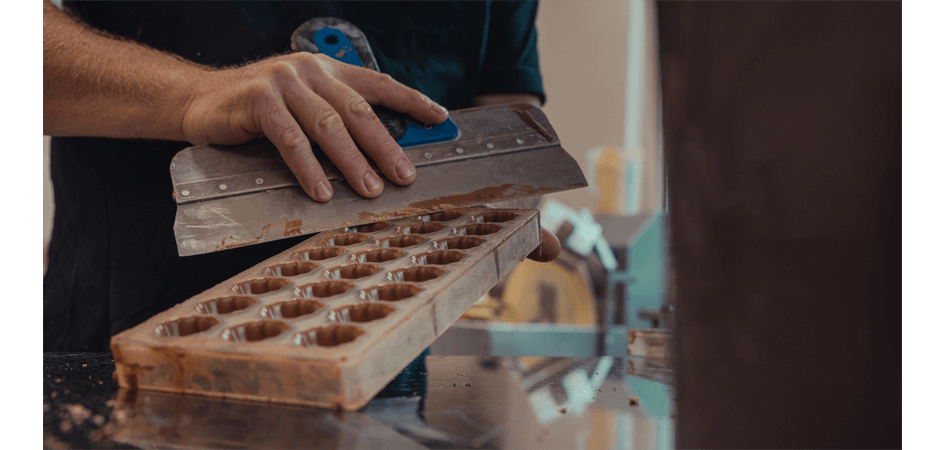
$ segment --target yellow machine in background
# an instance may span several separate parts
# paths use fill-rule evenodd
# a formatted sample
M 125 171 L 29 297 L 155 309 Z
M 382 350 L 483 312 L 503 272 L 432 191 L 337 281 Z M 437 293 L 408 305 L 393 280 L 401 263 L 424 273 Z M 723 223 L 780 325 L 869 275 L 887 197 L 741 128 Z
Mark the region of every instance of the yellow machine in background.
M 504 282 L 500 299 L 487 294 L 462 317 L 468 319 L 523 323 L 545 323 L 596 324 L 598 316 L 593 287 L 589 271 L 585 264 L 579 263 L 572 267 L 557 262 L 549 263 L 540 263 L 527 260 L 514 269 Z
M 518 266 L 508 277 L 502 297 L 503 308 L 500 319 L 507 322 L 597 324 L 596 304 L 590 275 L 585 264 L 580 264 L 571 269 L 559 263 L 548 264 L 526 261 Z

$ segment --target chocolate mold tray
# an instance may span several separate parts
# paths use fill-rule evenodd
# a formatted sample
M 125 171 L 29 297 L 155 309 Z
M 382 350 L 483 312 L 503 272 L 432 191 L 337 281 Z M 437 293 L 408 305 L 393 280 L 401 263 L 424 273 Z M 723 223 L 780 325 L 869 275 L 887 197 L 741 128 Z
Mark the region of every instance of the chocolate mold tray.
M 118 382 L 122 387 L 354 410 L 362 407 L 482 296 L 541 243 L 538 211 L 466 208 L 324 232 L 112 338 L 111 344 Z

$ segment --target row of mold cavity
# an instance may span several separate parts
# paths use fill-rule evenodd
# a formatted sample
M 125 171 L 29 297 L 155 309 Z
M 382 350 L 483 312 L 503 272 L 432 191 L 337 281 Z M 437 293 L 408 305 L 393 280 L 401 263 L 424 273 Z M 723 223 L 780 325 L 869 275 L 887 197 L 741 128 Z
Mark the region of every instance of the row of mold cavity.
M 294 344 L 310 347 L 320 346 L 327 347 L 339 345 L 353 340 L 364 333 L 362 329 L 350 323 L 368 323 L 385 318 L 397 309 L 393 305 L 372 301 L 367 301 L 330 310 L 327 317 L 330 324 L 316 327 L 297 333 L 294 338 Z M 255 342 L 276 337 L 291 328 L 286 321 L 310 316 L 325 307 L 324 303 L 310 299 L 296 299 L 264 306 L 260 312 L 264 319 L 249 321 L 226 328 L 222 331 L 221 338 L 237 342 Z M 222 322 L 212 315 L 194 315 L 168 321 L 156 327 L 155 334 L 167 337 L 184 337 L 208 331 Z M 235 297 L 216 299 L 201 303 L 196 312 L 207 314 L 227 314 L 245 309 L 259 302 L 251 297 Z M 395 301 L 411 297 L 423 289 L 417 286 L 408 284 L 382 286 L 371 290 L 370 295 L 380 300 Z
M 416 217 L 417 222 L 399 226 L 397 230 L 398 234 L 426 234 L 440 230 L 446 227 L 442 222 L 453 222 L 467 215 L 461 211 L 452 210 L 434 213 Z M 507 222 L 515 219 L 519 214 L 511 211 L 501 210 L 494 210 L 471 216 L 471 222 L 478 224 L 498 223 Z M 386 230 L 393 226 L 391 222 L 384 221 L 371 224 L 347 227 L 343 230 L 347 233 L 374 233 Z
M 350 258 L 356 262 L 386 262 L 403 256 L 406 252 L 400 249 L 414 247 L 426 241 L 425 237 L 414 235 L 393 236 L 375 242 L 381 248 L 351 253 Z M 306 249 L 296 252 L 292 255 L 294 259 L 307 262 L 322 261 L 339 257 L 346 252 L 345 246 L 349 246 L 364 241 L 352 242 L 347 238 L 367 235 L 339 235 L 314 242 L 318 247 Z M 441 251 L 452 250 L 466 250 L 478 247 L 487 241 L 483 238 L 476 236 L 457 236 L 438 240 L 433 243 L 434 248 Z M 309 263 L 299 264 L 286 263 L 288 264 L 267 268 L 265 274 L 276 276 L 293 276 L 306 273 L 318 267 Z
M 348 251 L 344 247 L 361 243 L 371 237 L 365 234 L 356 233 L 335 235 L 314 241 L 315 247 L 295 252 L 292 256 L 297 260 L 269 266 L 262 271 L 265 277 L 235 284 L 232 289 L 235 293 L 261 295 L 277 291 L 292 283 L 287 279 L 278 277 L 293 277 L 311 273 L 322 266 L 316 262 L 337 258 Z M 460 235 L 438 240 L 433 243 L 434 250 L 410 256 L 411 263 L 419 266 L 390 271 L 387 275 L 388 280 L 396 282 L 423 282 L 439 276 L 446 271 L 435 267 L 461 262 L 467 255 L 464 251 L 480 246 L 488 240 L 480 236 L 492 234 L 501 230 L 503 226 L 492 224 L 477 224 L 453 230 L 462 230 L 473 235 Z M 388 237 L 375 242 L 382 248 L 354 252 L 350 256 L 352 264 L 331 267 L 324 271 L 324 276 L 331 280 L 355 280 L 373 275 L 383 269 L 378 265 L 396 260 L 408 253 L 400 248 L 413 247 L 427 241 L 424 237 L 416 235 L 400 235 Z M 297 295 L 305 296 L 302 292 L 318 283 L 297 287 Z M 424 222 L 420 225 L 444 225 L 434 222 Z
M 415 246 L 427 241 L 422 235 L 433 233 L 446 228 L 445 224 L 437 222 L 419 222 L 399 227 L 398 231 L 402 233 L 376 240 L 376 244 L 382 248 L 407 248 Z M 359 244 L 371 238 L 369 234 L 348 231 L 348 232 L 335 234 L 331 236 L 316 240 L 314 244 L 317 247 L 344 247 Z M 456 227 L 451 230 L 457 237 L 472 236 L 487 236 L 502 230 L 503 226 L 492 223 L 482 223 Z M 451 245 L 459 245 L 463 241 L 452 237 L 434 242 L 438 248 L 445 248 Z M 329 254 L 324 258 L 334 257 Z
M 330 310 L 328 316 L 329 324 L 296 333 L 292 342 L 308 347 L 331 347 L 352 341 L 366 332 L 351 322 L 366 323 L 385 318 L 397 309 L 393 305 L 379 302 L 397 302 L 414 296 L 423 289 L 414 284 L 436 279 L 447 271 L 439 266 L 461 262 L 468 255 L 462 251 L 478 247 L 487 241 L 485 237 L 504 229 L 499 223 L 515 219 L 520 214 L 498 210 L 472 216 L 473 224 L 452 228 L 454 236 L 433 242 L 434 250 L 410 256 L 414 266 L 391 271 L 386 278 L 394 283 L 372 287 L 359 292 L 362 302 Z M 356 286 L 348 281 L 371 276 L 383 269 L 378 265 L 398 259 L 407 253 L 401 248 L 411 248 L 428 241 L 422 235 L 436 232 L 448 227 L 442 223 L 462 218 L 465 214 L 458 211 L 445 211 L 418 217 L 419 221 L 398 227 L 395 235 L 376 240 L 378 248 L 352 253 L 349 258 L 355 263 L 328 268 L 324 273 L 329 280 L 303 284 L 295 288 L 295 299 L 266 305 L 260 311 L 262 319 L 241 323 L 224 329 L 220 338 L 238 342 L 255 342 L 277 337 L 292 327 L 284 321 L 309 317 L 326 306 L 315 298 L 325 299 L 346 293 Z M 278 291 L 292 284 L 287 278 L 308 274 L 322 266 L 317 262 L 339 257 L 348 252 L 344 247 L 363 243 L 372 237 L 366 233 L 382 232 L 393 226 L 389 221 L 345 228 L 343 233 L 316 240 L 313 247 L 296 252 L 291 256 L 296 260 L 267 267 L 263 272 L 266 277 L 237 283 L 231 290 L 238 295 L 217 298 L 200 302 L 196 308 L 197 315 L 175 319 L 156 326 L 155 333 L 160 336 L 183 337 L 209 331 L 221 323 L 214 315 L 225 315 L 242 311 L 257 304 L 258 300 L 247 295 L 262 295 Z
M 328 268 L 324 273 L 327 280 L 303 284 L 296 287 L 294 292 L 295 296 L 304 298 L 333 296 L 351 289 L 355 286 L 346 280 L 355 280 L 371 276 L 382 270 L 381 266 L 375 264 L 356 263 Z M 467 256 L 463 251 L 441 251 L 413 257 L 417 265 L 390 271 L 386 275 L 387 280 L 396 283 L 412 282 L 419 283 L 435 279 L 446 273 L 446 269 L 437 266 L 459 262 Z M 236 294 L 251 295 L 264 295 L 279 291 L 293 283 L 285 278 L 266 277 L 239 282 L 230 289 Z M 301 263 L 284 263 L 277 266 L 280 270 L 290 266 L 295 276 L 315 270 L 310 268 L 304 272 L 299 272 Z
M 355 253 L 351 255 L 352 264 L 336 266 L 324 270 L 324 276 L 329 279 L 358 279 L 373 275 L 382 269 L 378 264 L 387 263 L 407 255 L 405 251 L 394 249 L 376 249 Z M 464 252 L 459 250 L 437 250 L 410 256 L 410 262 L 415 265 L 434 265 L 438 266 L 447 265 L 462 261 L 468 255 Z M 282 263 L 267 267 L 262 274 L 267 277 L 294 277 L 310 273 L 322 266 L 312 261 L 305 260 Z M 238 283 L 233 289 L 234 292 L 246 294 L 262 294 L 278 290 L 288 284 L 288 280 L 263 283 L 260 280 L 275 280 L 279 278 L 265 278 Z M 332 249 L 344 250 L 337 247 L 326 247 L 321 249 L 309 250 L 302 252 L 307 254 Z

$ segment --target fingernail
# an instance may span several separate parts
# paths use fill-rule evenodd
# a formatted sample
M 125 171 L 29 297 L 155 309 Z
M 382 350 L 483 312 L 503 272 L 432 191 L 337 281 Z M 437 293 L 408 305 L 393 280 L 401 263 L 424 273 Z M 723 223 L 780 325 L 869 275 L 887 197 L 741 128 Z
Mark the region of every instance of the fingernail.
M 429 104 L 429 105 L 435 112 L 442 113 L 447 113 L 448 115 L 448 110 L 442 106 L 436 103 L 426 96 L 421 94 L 422 99 Z
M 372 172 L 366 172 L 364 178 L 365 184 L 370 192 L 376 191 L 381 188 L 381 183 L 379 178 Z
M 431 108 L 436 112 L 448 114 L 448 110 L 442 106 L 439 105 L 431 102 Z
M 323 181 L 317 184 L 315 190 L 316 198 L 321 201 L 326 201 L 330 199 L 332 195 L 332 193 L 327 183 Z
M 398 175 L 402 180 L 406 180 L 412 177 L 415 173 L 413 165 L 405 159 L 401 159 L 396 167 L 396 171 Z

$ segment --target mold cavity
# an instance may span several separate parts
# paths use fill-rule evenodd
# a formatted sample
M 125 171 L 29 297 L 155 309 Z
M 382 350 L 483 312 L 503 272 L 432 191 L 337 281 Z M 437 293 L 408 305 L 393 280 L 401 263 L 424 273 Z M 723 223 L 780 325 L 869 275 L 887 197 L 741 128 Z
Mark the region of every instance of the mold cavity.
M 366 234 L 356 233 L 346 233 L 344 234 L 340 234 L 325 238 L 316 241 L 316 245 L 331 246 L 348 246 L 360 243 L 370 238 L 370 236 Z
M 196 308 L 197 312 L 203 314 L 214 314 L 221 315 L 243 310 L 257 303 L 257 300 L 251 297 L 241 296 L 228 296 L 205 301 L 198 304 Z
M 433 244 L 435 248 L 443 250 L 453 249 L 456 250 L 464 250 L 474 248 L 479 246 L 486 242 L 486 239 L 475 236 L 457 236 L 438 241 Z
M 399 283 L 408 282 L 422 282 L 434 279 L 442 275 L 447 270 L 434 266 L 416 266 L 398 270 L 388 273 L 388 280 Z
M 320 267 L 319 264 L 312 262 L 303 261 L 299 262 L 290 262 L 271 266 L 265 269 L 264 274 L 268 276 L 279 276 L 292 277 L 308 273 Z
M 239 342 L 250 342 L 263 340 L 277 336 L 290 328 L 288 324 L 284 322 L 273 320 L 259 320 L 257 321 L 245 323 L 225 329 L 222 335 L 223 339 Z
M 490 223 L 481 223 L 479 224 L 470 225 L 454 229 L 454 233 L 459 235 L 474 236 L 490 235 L 504 228 L 502 226 Z
M 296 300 L 281 302 L 270 305 L 262 309 L 262 316 L 273 319 L 290 319 L 305 316 L 315 312 L 325 305 L 315 300 L 301 299 Z
M 348 265 L 340 266 L 331 268 L 325 271 L 325 277 L 335 280 L 342 279 L 357 279 L 369 276 L 381 270 L 381 267 L 373 264 L 350 264 Z
M 406 225 L 399 228 L 400 233 L 407 235 L 422 234 L 426 234 L 438 231 L 446 227 L 444 224 L 437 222 L 419 222 Z
M 260 295 L 276 291 L 290 284 L 289 280 L 281 278 L 261 278 L 240 283 L 232 287 L 232 291 L 242 294 L 249 294 Z
M 374 302 L 381 300 L 388 301 L 397 301 L 409 298 L 423 290 L 420 287 L 412 284 L 400 283 L 393 283 L 374 287 L 361 291 L 360 296 L 362 300 Z
M 403 256 L 405 252 L 401 250 L 386 248 L 378 249 L 361 252 L 352 255 L 353 260 L 359 263 L 363 263 L 367 262 L 372 263 L 383 263 Z
M 395 236 L 377 241 L 378 245 L 382 248 L 406 248 L 415 246 L 426 241 L 426 238 L 416 235 L 404 235 L 400 236 Z
M 351 325 L 333 324 L 319 327 L 302 332 L 296 335 L 294 340 L 295 344 L 310 347 L 330 347 L 340 345 L 354 340 L 366 333 L 358 327 Z
M 337 309 L 330 312 L 328 316 L 328 320 L 341 323 L 357 322 L 361 323 L 365 323 L 381 319 L 387 316 L 397 308 L 386 304 L 369 302 L 367 303 L 360 303 Z
M 321 298 L 325 298 L 341 294 L 353 288 L 354 285 L 345 281 L 321 281 L 300 286 L 296 288 L 295 295 L 299 297 L 308 298 L 316 297 Z
M 442 250 L 430 252 L 422 253 L 411 257 L 412 264 L 425 265 L 429 264 L 434 265 L 446 265 L 461 261 L 466 255 L 465 253 L 457 250 Z
M 172 320 L 161 324 L 155 328 L 155 334 L 162 336 L 177 337 L 181 337 L 205 331 L 215 326 L 221 322 L 217 319 L 209 316 L 190 316 Z
M 509 211 L 503 211 L 491 211 L 474 217 L 474 221 L 478 223 L 499 223 L 513 220 L 520 215 Z
M 421 220 L 425 222 L 436 222 L 449 221 L 457 219 L 464 216 L 463 212 L 457 211 L 444 211 L 425 215 L 420 217 Z
M 386 229 L 392 226 L 392 223 L 385 221 L 374 223 L 373 224 L 361 225 L 353 227 L 346 227 L 345 230 L 346 233 L 369 233 L 378 232 Z
M 345 252 L 344 248 L 338 247 L 319 247 L 321 248 L 308 249 L 295 253 L 293 256 L 297 259 L 305 261 L 319 261 L 336 257 Z

